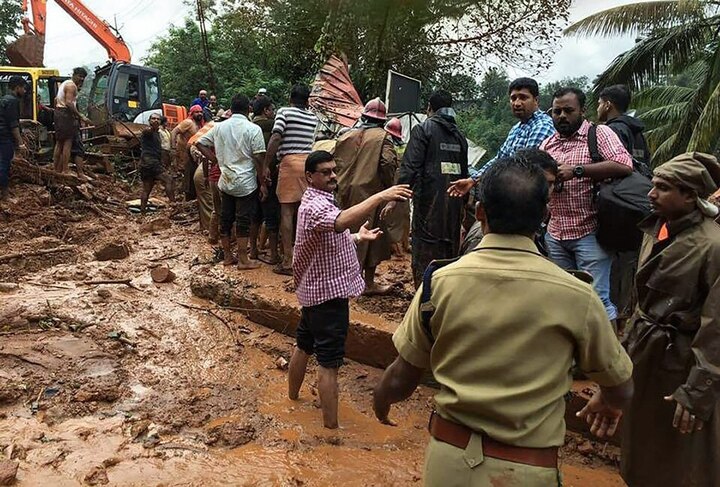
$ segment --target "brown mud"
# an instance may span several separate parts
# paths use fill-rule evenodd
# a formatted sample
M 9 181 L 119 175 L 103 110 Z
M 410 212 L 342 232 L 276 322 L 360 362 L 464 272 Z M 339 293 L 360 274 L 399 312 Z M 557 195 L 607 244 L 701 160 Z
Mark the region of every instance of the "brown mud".
M 279 297 L 291 294 L 291 282 L 262 269 L 245 274 L 213 263 L 214 251 L 195 229 L 192 205 L 171 206 L 150 217 L 137 217 L 126 212 L 124 190 L 112 187 L 108 178 L 90 186 L 91 200 L 67 188 L 48 189 L 24 184 L 14 186 L 15 197 L 0 210 L 0 255 L 24 254 L 0 263 L 0 282 L 18 283 L 0 294 L 0 459 L 19 463 L 15 486 L 78 486 L 82 485 L 165 486 L 251 485 L 256 486 L 355 486 L 422 485 L 423 452 L 427 440 L 426 425 L 432 402 L 432 389 L 422 387 L 407 401 L 392 409 L 398 428 L 378 424 L 371 411 L 372 389 L 380 377 L 381 369 L 351 361 L 340 372 L 340 429 L 332 432 L 321 427 L 313 363 L 297 403 L 286 398 L 286 371 L 277 365 L 279 356 L 289 360 L 293 338 L 261 324 L 257 309 L 229 310 L 192 294 L 192 281 L 210 277 Z M 593 442 L 571 432 L 562 456 L 565 486 L 624 486 L 617 473 L 618 451 L 614 445 Z M 382 328 L 395 329 L 412 295 L 410 276 L 406 260 L 394 260 L 384 265 L 382 281 L 396 286 L 393 296 L 360 298 L 353 303 L 353 315 Z M 130 256 L 116 260 L 97 260 L 96 253 L 109 243 L 125 245 Z M 150 269 L 166 264 L 177 277 L 170 283 L 154 283 Z M 74 249 L 32 256 L 33 252 L 74 245 Z M 288 309 L 287 326 L 296 326 Z

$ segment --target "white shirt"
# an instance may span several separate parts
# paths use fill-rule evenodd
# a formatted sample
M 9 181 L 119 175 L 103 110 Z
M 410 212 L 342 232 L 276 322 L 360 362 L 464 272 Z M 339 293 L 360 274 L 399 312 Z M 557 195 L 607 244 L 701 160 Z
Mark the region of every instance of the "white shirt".
M 66 90 L 70 85 L 75 86 L 75 85 L 72 79 L 69 79 L 62 82 L 58 89 L 58 93 L 56 97 L 56 107 L 66 107 L 70 105 L 76 105 L 78 89 L 76 87 L 76 94 L 74 97 L 68 98 L 66 94 Z
M 249 121 L 245 115 L 235 114 L 226 121 L 217 124 L 196 142 L 206 146 L 214 146 L 221 174 L 218 187 L 221 191 L 232 196 L 239 197 L 247 196 L 258 188 L 257 177 L 253 156 L 266 151 L 262 130 L 259 126 Z

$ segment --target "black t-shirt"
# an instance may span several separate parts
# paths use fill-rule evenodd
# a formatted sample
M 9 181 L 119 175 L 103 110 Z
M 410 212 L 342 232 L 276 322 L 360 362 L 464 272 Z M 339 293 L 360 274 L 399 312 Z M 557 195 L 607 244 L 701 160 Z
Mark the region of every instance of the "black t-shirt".
M 162 147 L 161 146 L 161 141 L 159 131 L 155 131 L 151 129 L 146 129 L 141 136 L 141 149 L 143 158 L 147 157 L 156 159 L 160 159 Z
M 0 100 L 0 142 L 15 141 L 11 131 L 15 128 L 19 128 L 20 110 L 19 98 L 12 94 L 5 94 Z

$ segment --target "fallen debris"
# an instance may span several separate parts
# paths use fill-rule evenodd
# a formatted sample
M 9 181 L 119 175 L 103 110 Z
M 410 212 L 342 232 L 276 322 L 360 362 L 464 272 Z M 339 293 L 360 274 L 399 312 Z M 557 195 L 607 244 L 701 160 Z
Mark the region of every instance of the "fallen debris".
M 11 485 L 15 481 L 19 464 L 17 461 L 11 460 L 4 460 L 0 462 L 0 485 L 4 486 L 7 485 Z
M 276 367 L 280 370 L 287 370 L 289 366 L 289 362 L 283 357 L 278 357 L 278 358 L 275 362 Z
M 0 292 L 5 293 L 9 293 L 19 289 L 19 285 L 17 283 L 5 282 L 0 282 Z
M 11 253 L 0 256 L 0 262 L 4 262 L 22 258 L 32 257 L 64 252 L 75 250 L 77 247 L 74 245 L 67 245 L 49 249 L 42 249 L 30 251 Z
M 158 266 L 150 270 L 152 280 L 156 283 L 168 283 L 174 281 L 176 275 L 172 272 L 168 266 Z
M 124 242 L 116 243 L 118 242 L 109 242 L 96 250 L 95 253 L 96 260 L 100 261 L 117 260 L 121 260 L 130 256 L 130 247 Z

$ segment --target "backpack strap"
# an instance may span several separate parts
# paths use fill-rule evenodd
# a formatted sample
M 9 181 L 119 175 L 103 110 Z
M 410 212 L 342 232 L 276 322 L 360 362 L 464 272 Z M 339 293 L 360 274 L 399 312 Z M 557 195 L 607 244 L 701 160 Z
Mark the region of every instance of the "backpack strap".
M 597 130 L 597 125 L 592 123 L 588 131 L 588 146 L 591 158 L 594 163 L 605 161 L 603 157 L 600 153 L 598 145 Z
M 435 341 L 431 329 L 430 321 L 435 311 L 435 307 L 431 302 L 432 290 L 431 286 L 433 273 L 437 270 L 460 259 L 460 257 L 450 259 L 432 260 L 424 272 L 422 280 L 422 290 L 420 303 L 421 325 L 431 344 Z

